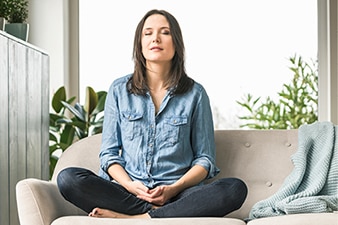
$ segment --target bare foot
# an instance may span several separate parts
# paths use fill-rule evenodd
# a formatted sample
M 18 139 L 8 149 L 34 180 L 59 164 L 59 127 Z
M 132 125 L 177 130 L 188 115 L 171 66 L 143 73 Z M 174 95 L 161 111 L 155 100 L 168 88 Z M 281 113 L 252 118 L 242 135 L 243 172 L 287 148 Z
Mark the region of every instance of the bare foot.
M 93 217 L 102 218 L 148 218 L 148 219 L 150 218 L 149 214 L 145 213 L 146 214 L 130 215 L 124 214 L 115 212 L 107 209 L 95 208 L 89 214 L 89 216 Z

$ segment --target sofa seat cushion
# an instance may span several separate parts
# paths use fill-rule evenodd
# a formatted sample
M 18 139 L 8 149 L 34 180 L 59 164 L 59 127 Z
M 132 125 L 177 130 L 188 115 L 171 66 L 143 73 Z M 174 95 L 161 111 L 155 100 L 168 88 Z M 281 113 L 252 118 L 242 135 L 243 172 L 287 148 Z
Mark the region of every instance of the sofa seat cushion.
M 247 225 L 301 225 L 337 225 L 338 223 L 338 213 L 313 213 L 309 214 L 292 214 L 281 216 L 268 217 L 251 220 Z
M 204 217 L 198 218 L 172 218 L 136 219 L 122 219 L 100 218 L 95 218 L 87 216 L 64 216 L 66 217 L 61 217 L 55 220 L 51 225 L 65 225 L 76 224 L 87 225 L 85 224 L 92 225 L 182 225 L 225 225 L 245 225 L 245 222 L 239 219 L 227 218 L 213 218 L 215 217 L 209 218 Z

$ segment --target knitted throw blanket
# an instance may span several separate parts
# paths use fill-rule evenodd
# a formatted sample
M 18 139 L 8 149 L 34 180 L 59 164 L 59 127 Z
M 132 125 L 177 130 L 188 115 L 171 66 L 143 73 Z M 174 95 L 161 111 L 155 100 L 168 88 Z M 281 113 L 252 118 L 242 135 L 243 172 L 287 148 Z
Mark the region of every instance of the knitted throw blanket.
M 281 187 L 275 194 L 264 200 L 257 202 L 252 208 L 248 220 L 265 217 L 289 214 L 304 213 L 316 213 L 338 211 L 338 126 L 328 122 L 316 122 L 312 124 L 300 126 L 298 132 L 298 150 L 290 157 L 294 165 L 293 170 L 284 181 Z

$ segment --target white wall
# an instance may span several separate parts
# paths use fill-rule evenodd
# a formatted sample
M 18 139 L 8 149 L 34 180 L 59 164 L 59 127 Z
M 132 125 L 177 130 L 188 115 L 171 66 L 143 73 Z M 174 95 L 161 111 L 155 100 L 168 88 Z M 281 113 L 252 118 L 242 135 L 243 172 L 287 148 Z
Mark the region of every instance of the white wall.
M 330 121 L 338 125 L 338 49 L 337 45 L 338 41 L 338 5 L 336 0 L 318 0 L 318 12 L 319 16 L 318 33 L 318 40 L 319 52 L 318 50 L 319 72 L 319 100 L 318 98 L 319 113 L 318 117 L 319 121 Z
M 30 25 L 30 29 L 28 42 L 42 49 L 48 53 L 50 57 L 50 90 L 52 94 L 56 89 L 64 84 L 64 24 L 63 20 L 64 16 L 64 1 L 60 0 L 29 0 L 29 15 L 28 22 Z

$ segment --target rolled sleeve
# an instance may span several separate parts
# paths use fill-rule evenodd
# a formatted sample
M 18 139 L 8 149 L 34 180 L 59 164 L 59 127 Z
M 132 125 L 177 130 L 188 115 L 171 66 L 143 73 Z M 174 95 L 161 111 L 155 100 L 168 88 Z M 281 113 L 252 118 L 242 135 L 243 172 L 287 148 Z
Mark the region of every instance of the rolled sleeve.
M 107 173 L 109 167 L 113 164 L 120 164 L 123 168 L 125 165 L 125 161 L 119 156 L 112 156 L 106 155 L 108 156 L 104 156 L 100 157 L 101 169 Z
M 120 121 L 119 117 L 117 104 L 114 93 L 114 85 L 112 85 L 109 90 L 106 100 L 104 114 L 104 119 L 102 137 L 101 149 L 99 154 L 100 164 L 100 171 L 99 175 L 106 179 L 111 179 L 108 174 L 108 168 L 113 164 L 117 163 L 124 167 L 125 161 L 120 155 L 121 148 L 122 144 L 121 142 L 120 125 Z
M 216 176 L 220 171 L 210 159 L 207 158 L 209 157 L 200 157 L 202 158 L 195 159 L 192 163 L 193 167 L 195 165 L 199 165 L 203 167 L 208 171 L 208 175 L 207 175 L 206 179 L 209 179 Z
M 193 119 L 192 138 L 192 147 L 195 154 L 195 158 L 192 163 L 192 165 L 200 165 L 204 167 L 208 172 L 207 179 L 211 178 L 217 175 L 220 171 L 215 164 L 216 150 L 214 136 L 214 131 L 212 115 L 209 99 L 204 89 L 201 88 L 200 96 Z

